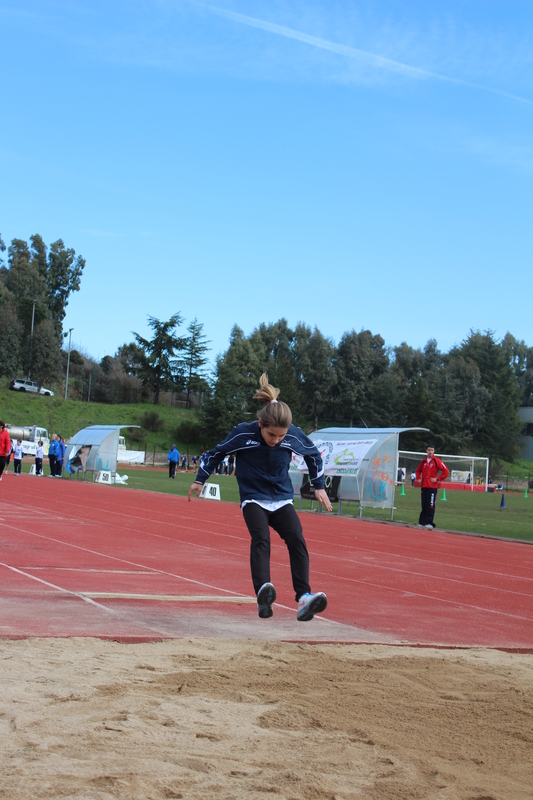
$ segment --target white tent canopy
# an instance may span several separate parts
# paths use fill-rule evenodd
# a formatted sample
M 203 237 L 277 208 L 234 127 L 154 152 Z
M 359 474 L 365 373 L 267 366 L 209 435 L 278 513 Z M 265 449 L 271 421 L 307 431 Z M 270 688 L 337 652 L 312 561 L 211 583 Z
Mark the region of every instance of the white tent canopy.
M 85 474 L 88 471 L 96 472 L 103 470 L 109 471 L 114 475 L 117 469 L 117 455 L 119 440 L 119 433 L 122 428 L 129 427 L 139 427 L 132 425 L 93 425 L 79 431 L 70 439 L 65 453 L 66 471 L 72 474 L 82 470 Z
M 327 428 L 318 430 L 310 434 L 310 438 L 316 443 L 324 462 L 326 486 L 331 500 L 339 502 L 339 514 L 343 500 L 358 501 L 361 515 L 363 507 L 390 508 L 393 517 L 395 484 L 397 480 L 399 437 L 402 432 L 411 431 L 428 431 L 426 428 L 395 428 Z M 291 478 L 295 494 L 305 497 L 312 497 L 307 488 L 308 484 L 307 467 L 303 459 L 294 456 L 290 469 Z

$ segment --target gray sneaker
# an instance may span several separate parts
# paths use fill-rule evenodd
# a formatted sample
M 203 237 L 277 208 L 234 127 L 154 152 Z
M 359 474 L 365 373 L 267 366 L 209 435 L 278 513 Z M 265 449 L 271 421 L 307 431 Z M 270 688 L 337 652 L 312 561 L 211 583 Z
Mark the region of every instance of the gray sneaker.
M 268 582 L 261 586 L 257 594 L 258 614 L 260 618 L 269 618 L 273 616 L 273 611 L 272 606 L 276 599 L 277 594 L 274 585 Z
M 298 603 L 297 621 L 308 621 L 312 619 L 314 615 L 325 610 L 327 606 L 327 598 L 324 592 L 319 592 L 315 594 L 310 594 L 308 593 L 301 596 Z

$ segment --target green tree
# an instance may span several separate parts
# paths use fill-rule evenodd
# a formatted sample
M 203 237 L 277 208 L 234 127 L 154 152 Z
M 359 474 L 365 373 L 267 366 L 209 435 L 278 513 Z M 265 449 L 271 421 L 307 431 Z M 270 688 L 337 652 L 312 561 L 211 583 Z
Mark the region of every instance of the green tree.
M 35 234 L 30 237 L 31 249 L 30 248 L 31 260 L 40 275 L 46 280 L 48 273 L 48 265 L 47 248 L 42 238 L 39 234 Z
M 391 368 L 397 376 L 401 397 L 402 424 L 406 427 L 414 427 L 418 426 L 432 428 L 431 423 L 434 410 L 435 397 L 433 396 L 426 378 L 426 361 L 424 352 L 419 349 L 412 348 L 404 342 L 398 347 L 394 347 L 394 358 Z
M 186 447 L 187 463 L 189 460 L 189 447 L 192 443 L 198 446 L 202 446 L 202 439 L 203 433 L 200 422 L 195 419 L 185 419 L 180 422 L 174 432 L 174 436 L 175 440 Z
M 512 460 L 517 452 L 517 437 L 522 429 L 517 410 L 520 404 L 520 395 L 512 365 L 509 360 L 509 353 L 503 344 L 495 341 L 493 332 L 471 331 L 468 337 L 460 346 L 451 351 L 452 356 L 460 355 L 466 360 L 472 362 L 478 367 L 481 378 L 481 384 L 489 393 L 481 429 L 476 433 L 474 440 L 484 454 L 490 458 Z
M 257 406 L 252 397 L 258 387 L 259 378 L 264 369 L 265 357 L 264 348 L 257 337 L 246 338 L 241 328 L 235 325 L 231 332 L 229 349 L 221 356 L 217 357 L 212 395 L 205 402 L 202 416 L 205 441 L 213 444 L 228 433 L 235 424 L 253 419 Z
M 70 294 L 74 291 L 79 291 L 82 272 L 85 266 L 85 260 L 81 255 L 77 257 L 73 248 L 66 249 L 62 240 L 60 238 L 50 246 L 46 276 L 48 307 L 58 335 L 62 332 L 62 322 L 66 314 L 66 308 Z M 38 240 L 43 241 L 36 235 L 31 238 L 34 245 L 34 262 L 39 269 L 42 262 L 42 253 Z
M 209 350 L 208 343 L 203 333 L 203 324 L 198 322 L 196 316 L 188 327 L 188 335 L 185 340 L 183 351 L 180 362 L 184 377 L 183 380 L 185 389 L 187 394 L 186 401 L 186 407 L 189 408 L 191 392 L 195 391 L 198 392 L 203 388 L 207 388 L 207 382 L 205 374 L 205 365 L 209 362 L 206 354 Z
M 335 349 L 333 342 L 321 334 L 316 326 L 313 332 L 309 327 L 299 322 L 295 330 L 295 345 L 294 350 L 296 367 L 301 383 L 306 413 L 311 415 L 314 421 L 314 426 L 317 430 L 319 416 L 325 409 L 331 408 L 332 402 L 333 387 L 336 382 L 336 374 L 333 364 Z
M 144 351 L 134 342 L 123 345 L 119 347 L 115 356 L 120 362 L 125 372 L 129 376 L 133 376 L 137 375 L 143 363 Z
M 14 239 L 8 249 L 8 262 L 9 268 L 4 277 L 5 286 L 10 292 L 17 307 L 17 313 L 23 325 L 25 338 L 30 335 L 33 307 L 33 302 L 36 301 L 36 324 L 47 317 L 47 292 L 45 279 L 41 276 L 36 265 L 32 260 L 30 249 L 25 241 L 18 239 Z
M 523 377 L 523 387 L 521 401 L 522 406 L 533 406 L 533 347 L 528 347 L 526 361 L 525 369 Z
M 58 338 L 62 331 L 62 322 L 70 293 L 79 290 L 81 274 L 85 265 L 85 260 L 80 256 L 76 257 L 74 249 L 65 249 L 63 242 L 59 240 L 51 245 L 49 253 L 39 233 L 30 237 L 31 249 L 26 241 L 14 238 L 8 249 L 8 269 L 2 268 L 0 272 L 0 279 L 3 285 L 10 293 L 17 307 L 17 313 L 23 325 L 24 351 L 31 331 L 32 317 L 36 326 L 43 320 L 49 318 L 53 320 Z
M 35 327 L 34 332 L 32 351 L 32 378 L 41 386 L 45 385 L 49 388 L 51 383 L 55 381 L 61 375 L 61 369 L 60 346 L 55 327 L 51 320 L 45 319 Z
M 520 405 L 527 405 L 531 383 L 531 375 L 530 371 L 533 366 L 533 350 L 527 346 L 524 340 L 518 341 L 513 335 L 508 332 L 503 339 L 501 343 L 502 348 L 508 360 L 514 374 L 519 395 Z
M 302 404 L 301 386 L 296 374 L 294 354 L 293 349 L 295 340 L 294 333 L 289 327 L 287 321 L 283 318 L 277 322 L 266 325 L 262 323 L 254 332 L 261 340 L 265 355 L 264 371 L 268 373 L 270 383 L 280 389 L 280 398 L 289 405 L 294 414 L 299 414 Z
M 0 308 L 0 375 L 5 376 L 11 379 L 16 378 L 22 363 L 21 343 L 23 330 L 22 325 L 18 317 L 16 307 L 11 301 L 6 301 Z
M 185 347 L 185 338 L 176 335 L 176 328 L 182 323 L 183 319 L 180 313 L 176 313 L 168 321 L 162 322 L 154 317 L 148 316 L 148 323 L 153 332 L 152 339 L 146 339 L 134 332 L 136 344 L 143 351 L 142 362 L 137 373 L 143 385 L 149 387 L 154 393 L 154 404 L 159 404 L 160 393 L 169 388 L 179 380 L 179 360 L 177 356 Z
M 163 429 L 164 425 L 164 419 L 160 417 L 158 413 L 155 409 L 150 409 L 152 410 L 148 410 L 141 415 L 140 420 L 141 426 L 146 430 L 153 432 L 157 432 Z
M 447 359 L 443 376 L 442 411 L 442 425 L 439 431 L 439 445 L 448 452 L 461 454 L 466 450 L 471 452 L 473 443 L 482 429 L 487 406 L 490 399 L 490 392 L 482 385 L 481 374 L 476 364 L 460 355 L 456 354 Z
M 384 341 L 381 336 L 372 334 L 369 330 L 364 330 L 359 333 L 353 331 L 343 334 L 336 351 L 334 362 L 337 379 L 337 388 L 336 395 L 342 418 L 349 420 L 350 428 L 356 419 L 357 424 L 372 414 L 372 388 L 375 381 L 388 370 L 389 360 Z

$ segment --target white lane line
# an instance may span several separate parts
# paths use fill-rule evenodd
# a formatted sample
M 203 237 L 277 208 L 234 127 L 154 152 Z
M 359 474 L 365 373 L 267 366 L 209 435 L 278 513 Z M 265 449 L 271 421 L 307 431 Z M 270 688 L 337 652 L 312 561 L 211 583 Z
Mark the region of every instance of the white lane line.
M 444 577 L 434 574 L 418 573 L 392 566 L 380 564 L 377 569 L 385 569 L 391 571 L 433 578 L 505 593 L 513 595 L 524 595 L 524 593 L 487 584 L 474 584 L 466 580 Z M 493 576 L 510 577 L 515 577 L 512 573 L 497 571 L 483 567 L 451 564 L 446 562 L 442 563 L 429 558 L 414 555 L 411 560 L 439 568 L 441 566 Z M 125 513 L 111 508 L 105 512 L 129 519 L 155 522 L 159 525 L 170 526 L 174 529 L 188 530 L 187 526 L 182 524 L 183 520 L 190 520 L 197 523 L 197 518 L 182 514 L 179 520 L 160 520 L 154 521 L 151 517 L 147 518 Z M 376 555 L 380 557 L 386 556 L 392 559 L 403 559 L 410 556 L 388 551 L 384 553 L 382 551 L 365 548 L 362 552 Z M 196 531 L 226 538 L 236 539 L 242 542 L 242 537 L 202 528 L 195 528 Z M 160 534 L 151 533 L 143 529 L 131 528 L 133 532 L 174 542 L 176 539 Z M 196 541 L 180 542 L 194 547 L 217 551 L 225 554 L 238 555 L 229 551 L 198 544 Z M 337 558 L 338 556 L 325 553 L 318 554 L 325 558 Z M 232 528 L 232 523 L 225 523 L 221 521 L 216 524 Z M 93 511 L 95 507 L 89 506 L 77 506 L 76 509 L 83 508 Z M 519 576 L 520 580 L 530 581 L 533 579 L 526 576 Z M 356 559 L 344 559 L 356 564 L 361 563 Z M 318 543 L 328 545 L 327 541 L 314 539 Z M 511 544 L 503 540 L 497 540 L 498 544 Z M 367 568 L 372 568 L 373 564 L 364 564 Z M 352 546 L 340 544 L 340 547 L 347 548 Z M 78 516 L 74 516 L 70 519 L 78 521 Z M 529 596 L 526 591 L 525 596 Z M 90 521 L 95 524 L 94 520 Z
M 243 596 L 232 597 L 212 595 L 170 595 L 148 594 L 108 592 L 79 592 L 82 596 L 88 598 L 111 599 L 132 599 L 179 602 L 196 602 L 239 603 L 256 604 L 255 598 Z
M 18 526 L 6 526 L 18 532 L 22 532 L 32 536 L 54 542 L 109 559 L 140 567 L 146 569 L 151 569 L 143 565 L 137 564 L 120 558 L 102 553 L 67 542 L 50 537 L 27 530 Z M 219 587 L 169 572 L 164 570 L 154 569 L 153 573 L 160 574 L 180 579 L 190 583 L 203 586 L 223 592 L 238 598 L 237 602 L 245 602 L 242 595 L 236 592 Z M 326 617 L 316 615 L 315 619 L 333 624 L 343 625 L 347 624 Z M 276 602 L 276 607 L 286 610 L 292 613 L 296 613 L 294 608 Z M 136 622 L 152 630 L 161 633 L 165 633 L 144 623 Z M 78 596 L 76 592 L 70 592 L 60 587 L 54 587 L 70 594 L 74 594 Z M 46 584 L 47 582 L 37 578 L 29 574 L 27 576 Z M 256 597 L 250 597 L 248 602 L 253 603 L 257 602 Z M 99 604 L 95 604 L 103 608 L 107 608 Z M 90 601 L 89 595 L 86 601 Z M 10 568 L 9 565 L 4 565 Z M 17 571 L 16 568 L 11 568 Z
M 84 552 L 99 556 L 99 557 L 147 570 L 152 569 L 148 566 L 119 557 L 107 554 L 66 541 L 27 530 L 19 525 L 6 525 L 5 527 L 13 530 L 18 533 L 22 532 L 30 536 L 59 544 Z M 240 593 L 217 586 L 164 570 L 155 568 L 151 571 L 156 574 L 160 574 L 179 579 L 198 586 L 201 586 L 234 596 L 242 596 Z
M 184 602 L 210 602 L 223 603 L 254 604 L 257 602 L 256 598 L 245 596 L 239 596 L 233 597 L 210 595 L 168 595 L 146 594 L 124 593 L 100 592 L 79 592 L 83 597 L 105 599 L 127 599 L 151 601 Z M 341 623 L 322 616 L 315 616 L 315 619 L 324 622 L 343 625 L 346 623 Z M 294 609 L 276 602 L 275 607 L 294 612 Z
M 88 596 L 84 596 L 83 594 L 74 591 L 68 590 L 60 586 L 56 585 L 32 575 L 4 562 L 0 562 L 0 565 L 14 572 L 24 576 L 55 590 L 72 596 L 82 600 L 109 613 L 115 614 L 115 611 L 101 604 L 96 602 Z
M 394 573 L 405 574 L 415 577 L 427 578 L 476 588 L 481 590 L 486 589 L 509 595 L 530 597 L 529 593 L 495 586 L 491 584 L 477 584 L 465 579 L 429 573 L 419 572 L 390 565 L 382 564 L 375 565 L 367 563 L 363 558 L 348 558 L 344 556 L 342 561 L 355 564 L 360 568 L 373 569 L 380 571 L 386 571 Z M 208 545 L 203 545 L 193 541 L 184 542 L 163 534 L 154 533 L 141 529 L 130 527 L 131 531 L 136 533 L 174 543 L 178 542 L 194 549 L 194 548 L 217 552 L 236 557 L 237 553 L 220 548 L 213 547 Z M 470 567 L 462 565 L 456 568 L 460 570 L 470 571 L 482 574 L 486 574 L 503 577 L 509 577 L 510 573 L 495 572 L 477 567 Z M 403 559 L 408 556 L 388 552 L 384 554 L 382 551 L 370 550 L 365 548 L 361 554 L 375 554 L 381 556 L 385 555 L 390 558 Z M 412 560 L 437 567 L 441 566 L 440 562 L 415 556 Z M 320 553 L 315 555 L 327 559 L 333 559 L 337 560 L 338 555 L 324 553 Z M 170 525 L 174 524 L 177 529 L 183 527 L 178 522 L 174 523 L 161 521 L 157 524 Z M 235 537 L 223 534 L 214 534 L 215 536 L 220 535 L 226 538 L 234 538 L 242 541 L 242 537 Z M 520 580 L 531 581 L 531 578 L 524 576 L 519 576 Z M 212 531 L 203 529 L 195 529 L 200 532 L 213 533 Z M 113 512 L 121 516 L 129 517 L 130 515 Z M 452 568 L 458 565 L 448 564 L 443 565 Z M 344 580 L 343 576 L 338 576 L 340 580 Z M 370 585 L 381 585 L 367 582 Z M 477 608 L 478 607 L 468 605 L 467 607 Z M 71 520 L 77 520 L 73 516 Z M 138 521 L 139 517 L 134 517 Z
M 382 564 L 371 564 L 367 563 L 362 559 L 354 559 L 344 556 L 342 560 L 343 564 L 352 564 L 357 566 L 361 570 L 398 573 L 399 575 L 406 574 L 415 578 L 430 579 L 434 581 L 439 581 L 447 583 L 455 583 L 460 585 L 482 590 L 487 589 L 493 592 L 500 592 L 506 595 L 514 595 L 518 597 L 531 597 L 531 592 L 521 591 L 517 591 L 488 584 L 480 583 L 474 583 L 465 579 L 448 576 L 442 576 L 435 573 L 423 572 Z M 338 560 L 338 555 L 332 555 L 323 553 L 321 554 L 315 554 L 315 560 L 318 555 L 322 558 Z M 518 578 L 521 580 L 533 580 L 529 578 Z M 502 576 L 505 577 L 516 577 L 514 576 Z M 456 569 L 463 569 L 460 566 Z M 486 570 L 480 571 L 478 572 L 486 572 Z
M 34 572 L 46 570 L 72 572 L 105 574 L 136 575 L 156 575 L 157 573 L 152 570 L 131 570 L 109 569 L 83 568 L 74 567 L 46 566 L 20 565 L 18 569 L 26 569 Z
M 109 555 L 87 548 L 30 531 L 20 527 L 8 525 L 7 527 L 47 541 L 51 541 L 102 557 L 144 569 L 151 569 L 145 565 Z M 464 608 L 469 608 L 505 617 L 527 621 L 531 621 L 526 617 L 458 601 L 454 601 L 417 592 L 407 592 L 413 596 L 431 600 L 438 603 L 448 604 Z M 315 569 L 314 574 L 326 576 L 341 581 L 365 585 L 403 595 L 406 590 L 362 580 L 344 577 Z M 239 593 L 163 570 L 154 569 L 154 573 L 161 574 L 180 579 L 192 584 L 199 585 L 235 596 L 240 596 Z M 344 624 L 323 616 L 318 616 L 315 618 L 338 624 Z M 294 612 L 291 608 L 278 603 L 278 607 Z M 157 538 L 168 538 L 158 534 L 148 534 Z M 271 563 L 280 564 L 275 561 Z
M 364 580 L 335 575 L 330 573 L 315 569 L 313 574 L 318 574 L 334 579 L 339 582 L 344 581 L 374 588 L 378 588 L 382 591 L 389 591 L 396 594 L 413 596 L 440 603 L 448 604 L 467 609 L 471 609 L 514 619 L 531 622 L 531 618 L 509 613 L 504 611 L 484 607 L 445 598 L 399 588 Z

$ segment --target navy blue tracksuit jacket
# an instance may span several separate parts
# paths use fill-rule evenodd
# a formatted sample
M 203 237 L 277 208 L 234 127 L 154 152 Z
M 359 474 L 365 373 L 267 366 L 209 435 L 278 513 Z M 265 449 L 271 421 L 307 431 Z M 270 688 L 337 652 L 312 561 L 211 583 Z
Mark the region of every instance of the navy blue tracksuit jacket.
M 273 447 L 267 446 L 261 435 L 258 420 L 251 423 L 242 423 L 234 427 L 227 437 L 201 459 L 196 479 L 203 484 L 216 469 L 225 456 L 231 453 L 237 453 L 236 466 L 236 476 L 239 486 L 241 503 L 247 500 L 255 500 L 261 502 L 269 502 L 293 499 L 293 489 L 289 474 L 289 468 L 293 452 L 304 457 L 309 471 L 310 483 L 317 489 L 324 489 L 324 473 L 322 459 L 316 446 L 299 427 L 291 425 L 284 439 Z

